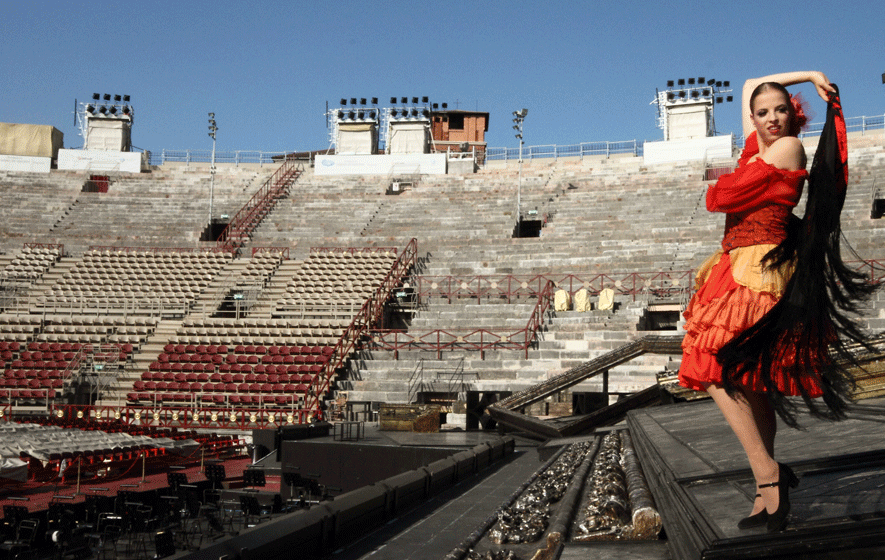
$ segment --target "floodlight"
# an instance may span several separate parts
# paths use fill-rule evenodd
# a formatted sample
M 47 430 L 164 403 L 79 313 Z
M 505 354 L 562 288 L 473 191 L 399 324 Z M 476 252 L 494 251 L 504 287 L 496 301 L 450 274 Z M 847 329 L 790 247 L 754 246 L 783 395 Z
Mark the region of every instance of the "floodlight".
M 350 98 L 350 104 L 352 105 L 356 105 L 357 103 L 357 102 L 356 98 Z
M 390 99 L 390 103 L 392 104 L 396 104 L 397 100 L 397 98 L 395 97 L 391 97 Z
M 418 102 L 418 97 L 412 97 L 412 102 L 413 104 L 417 104 Z
M 719 104 L 723 103 L 723 97 L 719 96 L 717 96 L 716 99 L 716 103 Z
M 210 119 L 214 119 L 215 117 L 215 113 L 213 112 L 209 112 L 208 115 Z
M 704 89 L 703 92 L 703 96 L 707 97 L 708 96 L 710 95 L 710 90 L 708 89 Z
M 111 106 L 109 110 L 110 114 L 116 114 L 117 111 L 117 107 L 115 106 Z
M 125 102 L 129 102 L 131 99 L 130 95 L 124 94 L 123 97 L 123 101 Z
M 698 77 L 697 79 L 697 83 L 701 85 L 705 82 L 705 78 L 703 77 Z
M 378 99 L 377 97 L 373 97 L 372 99 L 371 97 L 371 102 L 373 105 L 377 105 L 378 103 Z
M 122 100 L 121 95 L 117 94 L 116 93 L 113 97 L 113 98 L 115 102 L 119 102 Z
M 390 112 L 391 118 L 395 118 L 398 116 L 398 112 L 397 109 L 392 109 Z
M 683 86 L 685 85 L 685 79 L 678 79 L 678 85 Z
M 436 110 L 439 108 L 439 104 L 437 103 L 433 103 L 432 106 L 433 109 Z
M 697 90 L 692 90 L 691 93 L 691 97 L 695 99 L 697 99 L 699 95 L 699 91 Z
M 730 95 L 726 97 L 726 101 L 728 102 L 732 102 L 733 100 L 733 96 L 730 96 Z
M 671 101 L 675 99 L 675 94 L 672 92 L 668 92 L 667 95 L 667 100 Z
M 367 99 L 365 98 L 360 98 L 360 104 L 362 105 L 366 105 L 367 103 Z
M 345 106 L 347 105 L 347 100 L 345 98 L 341 98 L 340 101 L 340 105 Z
M 442 107 L 443 109 L 447 109 L 448 105 L 447 103 L 442 103 Z
M 96 93 L 93 93 L 92 98 L 94 100 L 99 100 L 100 98 L 100 94 Z
M 343 120 L 345 115 L 344 111 L 340 110 L 337 112 L 337 116 L 339 120 Z
M 519 126 L 518 125 L 514 125 L 511 127 L 515 130 L 519 130 Z
M 124 106 L 122 111 L 124 115 L 129 115 L 131 111 L 131 107 L 127 105 L 128 106 Z
M 348 112 L 348 118 L 351 120 L 355 120 L 355 112 L 351 110 L 351 111 Z
M 360 120 L 364 120 L 365 116 L 365 114 L 363 111 L 359 111 L 358 113 L 358 117 Z
M 429 110 L 425 109 L 422 111 L 422 115 L 425 117 L 429 117 L 430 113 L 429 114 Z
M 688 80 L 688 84 L 690 85 L 694 85 L 695 83 L 695 79 L 693 78 L 689 78 Z
M 99 109 L 99 113 L 103 115 L 106 114 L 107 110 L 107 107 L 103 106 L 102 105 Z
M 675 83 L 674 80 L 667 80 L 667 87 L 674 87 Z
M 714 85 L 716 83 L 715 79 L 710 79 L 708 80 L 707 81 L 707 85 L 710 86 Z
M 111 99 L 111 95 L 109 94 L 104 94 L 103 96 L 103 100 L 106 101 L 110 101 Z
M 94 114 L 95 110 L 95 107 L 92 105 L 90 104 L 86 106 L 86 111 L 91 114 Z
M 401 97 L 401 102 L 402 104 L 406 104 L 408 102 L 408 98 L 406 97 Z
M 423 96 L 422 99 L 422 103 L 428 103 L 429 101 L 429 97 L 427 96 Z
M 686 96 L 686 92 L 684 91 L 679 91 L 679 97 L 681 98 L 685 98 Z
M 723 81 L 723 86 L 726 87 L 730 87 L 730 81 Z
M 416 108 L 415 110 L 414 107 L 411 111 L 411 115 L 412 117 L 416 117 L 418 116 L 418 112 Z
M 715 85 L 716 85 L 717 88 L 722 87 L 723 84 L 722 81 L 716 81 Z

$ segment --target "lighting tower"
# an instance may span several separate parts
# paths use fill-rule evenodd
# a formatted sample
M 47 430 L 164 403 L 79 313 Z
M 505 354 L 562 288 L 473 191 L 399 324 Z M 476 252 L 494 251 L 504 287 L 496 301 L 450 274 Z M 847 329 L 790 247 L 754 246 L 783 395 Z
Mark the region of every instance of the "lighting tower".
M 210 184 L 209 215 L 209 225 L 211 230 L 212 225 L 214 190 L 214 181 L 216 170 L 215 162 L 216 148 L 216 132 L 218 128 L 216 124 L 214 111 L 208 113 L 209 121 L 209 136 L 213 141 L 213 145 L 211 158 L 210 177 L 211 177 Z
M 667 88 L 663 90 L 656 90 L 656 95 L 651 104 L 657 105 L 658 119 L 658 127 L 664 131 L 664 140 L 670 140 L 691 137 L 708 137 L 717 135 L 714 115 L 715 105 L 733 101 L 732 91 L 729 80 L 724 81 L 697 77 L 667 80 Z
M 519 141 L 519 157 L 518 161 L 519 165 L 517 199 L 516 211 L 517 225 L 517 237 L 521 237 L 521 193 L 522 171 L 523 156 L 522 151 L 524 143 L 523 134 L 523 126 L 524 120 L 527 115 L 528 109 L 524 108 L 519 111 L 513 111 L 514 118 L 513 120 L 514 124 L 513 129 L 518 132 L 514 135 Z

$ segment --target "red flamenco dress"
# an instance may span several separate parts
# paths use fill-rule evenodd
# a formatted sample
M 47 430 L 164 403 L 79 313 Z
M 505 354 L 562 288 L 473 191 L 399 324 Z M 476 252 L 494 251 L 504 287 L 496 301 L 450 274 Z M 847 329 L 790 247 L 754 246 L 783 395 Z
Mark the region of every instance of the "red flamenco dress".
M 754 132 L 748 139 L 735 172 L 720 178 L 716 184 L 709 187 L 706 197 L 707 211 L 727 213 L 722 247 L 700 267 L 696 277 L 696 292 L 684 312 L 686 334 L 682 343 L 683 355 L 679 376 L 680 384 L 691 389 L 705 391 L 704 383 L 722 383 L 722 368 L 716 359 L 717 352 L 737 335 L 760 320 L 781 298 L 794 269 L 794 263 L 789 262 L 775 269 L 766 269 L 762 263 L 763 257 L 786 238 L 789 218 L 800 197 L 807 174 L 806 170 L 788 171 L 774 167 L 760 159 L 747 163 L 758 151 L 756 136 Z M 822 395 L 819 376 L 805 375 L 799 382 L 787 375 L 778 375 L 776 363 L 771 375 L 776 386 L 783 395 L 800 395 L 800 382 L 810 398 Z M 737 380 L 740 385 L 753 392 L 766 392 L 765 385 L 757 372 L 749 371 Z

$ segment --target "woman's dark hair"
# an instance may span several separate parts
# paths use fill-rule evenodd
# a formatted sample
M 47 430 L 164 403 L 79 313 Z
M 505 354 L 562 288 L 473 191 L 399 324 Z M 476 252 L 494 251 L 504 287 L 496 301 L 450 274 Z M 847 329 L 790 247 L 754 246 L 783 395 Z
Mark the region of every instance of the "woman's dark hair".
M 756 87 L 751 94 L 749 105 L 752 112 L 753 109 L 755 98 L 762 93 L 771 89 L 777 90 L 784 95 L 785 99 L 789 101 L 791 96 L 786 87 L 779 83 L 775 82 L 763 82 Z
M 751 94 L 749 105 L 752 113 L 753 110 L 755 98 L 766 91 L 775 90 L 781 92 L 790 108 L 791 116 L 790 128 L 788 132 L 790 136 L 798 136 L 803 126 L 806 124 L 807 120 L 801 106 L 801 98 L 794 98 L 782 84 L 775 82 L 763 82 L 756 87 Z
M 717 360 L 723 367 L 723 387 L 733 395 L 744 374 L 759 374 L 775 409 L 788 425 L 796 427 L 796 406 L 778 390 L 774 379 L 779 376 L 790 378 L 800 387 L 801 395 L 813 415 L 836 419 L 844 417 L 854 382 L 847 367 L 860 365 L 847 344 L 855 343 L 867 346 L 867 337 L 852 317 L 859 313 L 860 304 L 877 289 L 863 274 L 847 266 L 841 258 L 840 243 L 842 238 L 840 216 L 847 189 L 847 153 L 845 127 L 837 88 L 835 95 L 830 93 L 826 120 L 813 161 L 808 181 L 808 194 L 804 218 L 792 218 L 787 239 L 766 255 L 763 260 L 769 268 L 775 268 L 795 258 L 795 271 L 778 303 L 755 324 L 734 338 L 717 353 Z M 802 381 L 808 379 L 809 373 L 819 374 L 826 409 L 822 410 L 811 399 Z

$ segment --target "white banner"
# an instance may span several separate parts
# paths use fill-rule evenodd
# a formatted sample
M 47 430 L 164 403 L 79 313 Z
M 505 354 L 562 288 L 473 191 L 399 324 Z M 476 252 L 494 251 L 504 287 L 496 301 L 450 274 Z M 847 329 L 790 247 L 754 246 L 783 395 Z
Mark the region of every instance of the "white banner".
M 436 175 L 446 174 L 446 154 L 391 154 L 387 155 L 316 155 L 314 170 L 315 176 L 350 175 L 409 175 L 413 174 Z
M 138 152 L 118 152 L 94 150 L 69 150 L 64 149 L 59 150 L 58 165 L 58 170 L 96 171 L 141 173 L 142 161 L 143 154 Z
M 716 159 L 726 159 L 732 157 L 732 135 L 724 135 L 704 138 L 653 142 L 645 142 L 643 147 L 644 163 L 649 165 L 663 163 L 700 160 L 705 161 Z
M 43 173 L 49 173 L 51 166 L 51 158 L 47 157 L 20 156 L 8 155 L 0 155 L 0 170 L 5 171 Z

